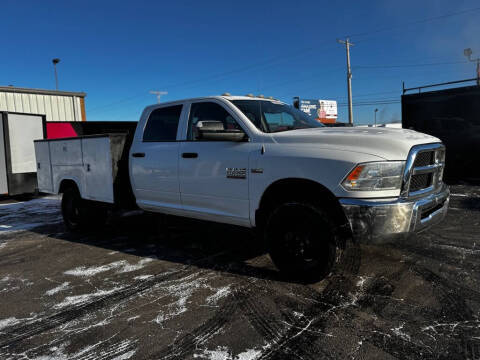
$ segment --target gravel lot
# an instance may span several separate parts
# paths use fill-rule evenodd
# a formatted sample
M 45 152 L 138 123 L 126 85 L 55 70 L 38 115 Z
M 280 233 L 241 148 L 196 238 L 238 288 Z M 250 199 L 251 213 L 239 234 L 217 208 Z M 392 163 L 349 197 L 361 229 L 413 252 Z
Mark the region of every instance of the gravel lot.
M 170 219 L 166 225 L 157 218 L 137 215 L 119 220 L 99 232 L 81 235 L 67 233 L 61 221 L 58 197 L 48 197 L 22 202 L 0 202 L 0 359 L 239 359 L 388 359 L 393 358 L 480 359 L 480 187 L 457 185 L 451 187 L 452 195 L 449 214 L 440 226 L 402 242 L 386 245 L 350 246 L 343 261 L 327 279 L 310 286 L 286 281 L 279 275 L 259 242 L 247 230 L 179 219 Z

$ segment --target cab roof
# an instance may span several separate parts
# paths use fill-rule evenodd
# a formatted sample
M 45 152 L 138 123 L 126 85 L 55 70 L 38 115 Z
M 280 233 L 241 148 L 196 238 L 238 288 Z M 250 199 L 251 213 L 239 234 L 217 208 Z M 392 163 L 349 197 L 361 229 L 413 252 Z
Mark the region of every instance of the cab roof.
M 174 100 L 167 102 L 163 102 L 159 104 L 153 104 L 146 107 L 157 107 L 162 106 L 160 107 L 166 106 L 170 104 L 175 105 L 173 104 L 178 104 L 184 102 L 205 101 L 203 100 L 213 99 L 222 100 L 222 99 L 231 101 L 238 100 L 254 100 L 258 101 L 262 100 L 265 101 L 269 101 L 277 103 L 286 104 L 278 99 L 249 95 L 242 96 L 236 95 L 224 94 L 222 95 L 210 96 L 191 98 L 182 99 Z

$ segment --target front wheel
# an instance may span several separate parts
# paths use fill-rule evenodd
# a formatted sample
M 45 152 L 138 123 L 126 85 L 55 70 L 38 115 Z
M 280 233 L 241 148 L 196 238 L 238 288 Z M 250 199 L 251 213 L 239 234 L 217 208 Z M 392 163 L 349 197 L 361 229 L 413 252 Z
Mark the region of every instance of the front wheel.
M 270 255 L 274 263 L 280 271 L 296 279 L 306 281 L 317 281 L 329 275 L 336 260 L 338 250 L 335 239 L 335 227 L 328 214 L 318 206 L 309 203 L 292 201 L 279 205 L 271 214 L 268 219 L 265 230 L 265 236 Z

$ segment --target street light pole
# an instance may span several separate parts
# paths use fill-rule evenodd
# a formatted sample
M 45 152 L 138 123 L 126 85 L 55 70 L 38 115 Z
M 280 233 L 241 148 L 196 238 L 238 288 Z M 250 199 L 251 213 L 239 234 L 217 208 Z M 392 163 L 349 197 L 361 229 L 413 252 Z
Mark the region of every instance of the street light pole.
M 350 63 L 350 46 L 351 46 L 355 45 L 349 41 L 349 38 L 346 38 L 346 40 L 337 40 L 337 43 L 338 42 L 345 45 L 346 49 L 347 69 L 347 76 L 348 98 L 349 121 L 349 125 L 353 125 L 353 113 L 352 98 L 351 81 L 352 75 Z
M 160 99 L 162 95 L 165 95 L 169 93 L 166 91 L 150 91 L 151 94 L 156 95 L 157 99 L 157 103 L 159 104 L 160 103 Z
M 376 120 L 376 115 L 378 111 L 378 109 L 377 107 L 374 111 L 374 120 L 375 128 L 377 123 Z
M 54 66 L 55 79 L 56 85 L 56 90 L 58 90 L 58 78 L 56 65 L 60 62 L 60 59 L 59 58 L 55 58 L 51 60 L 53 61 L 52 62 Z

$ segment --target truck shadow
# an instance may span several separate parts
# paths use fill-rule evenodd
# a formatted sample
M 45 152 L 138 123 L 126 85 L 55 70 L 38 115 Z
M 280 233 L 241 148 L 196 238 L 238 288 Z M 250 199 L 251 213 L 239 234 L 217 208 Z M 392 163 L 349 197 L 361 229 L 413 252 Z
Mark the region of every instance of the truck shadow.
M 100 247 L 110 251 L 116 251 L 136 256 L 183 264 L 227 273 L 236 276 L 244 276 L 277 281 L 293 281 L 282 276 L 272 263 L 266 251 L 263 241 L 250 230 L 244 228 L 177 217 L 170 217 L 145 214 L 125 217 L 115 220 L 101 229 L 92 230 L 85 233 L 69 233 L 62 223 L 34 227 L 30 231 L 57 239 L 92 246 Z
M 0 205 L 0 233 L 4 241 L 15 241 L 18 231 L 28 231 L 55 239 L 97 247 L 112 251 L 122 252 L 126 254 L 195 266 L 222 272 L 236 276 L 250 277 L 283 282 L 305 284 L 305 282 L 287 278 L 277 270 L 268 255 L 262 239 L 251 230 L 245 228 L 178 217 L 149 214 L 135 215 L 117 218 L 113 217 L 106 226 L 100 229 L 92 229 L 85 233 L 71 233 L 64 226 L 60 212 L 58 197 L 47 196 L 24 202 Z M 360 246 L 349 247 L 342 260 L 334 270 L 334 274 L 357 274 L 361 260 Z
M 62 223 L 34 227 L 30 231 L 61 240 L 99 247 L 111 251 L 116 251 L 136 256 L 154 259 L 223 272 L 231 276 L 252 277 L 267 280 L 302 284 L 306 281 L 286 277 L 277 270 L 267 253 L 263 240 L 250 229 L 177 217 L 163 216 L 151 214 L 143 214 L 118 218 L 101 229 L 93 230 L 86 233 L 72 233 L 67 231 Z M 346 265 L 342 265 L 342 269 L 335 271 L 342 273 L 358 270 L 360 263 L 360 251 L 358 247 L 352 250 L 355 254 L 348 253 L 345 259 Z

